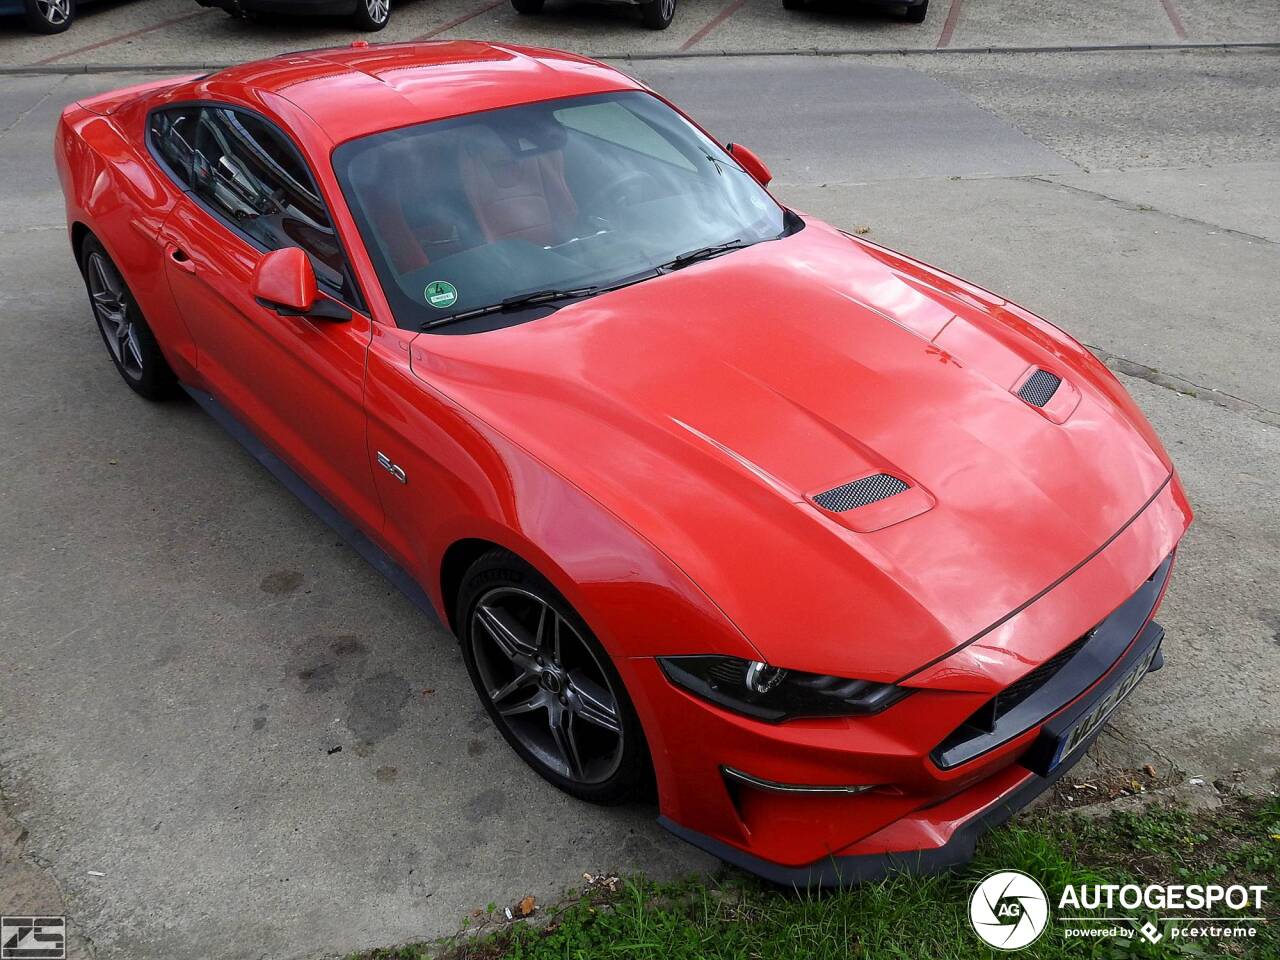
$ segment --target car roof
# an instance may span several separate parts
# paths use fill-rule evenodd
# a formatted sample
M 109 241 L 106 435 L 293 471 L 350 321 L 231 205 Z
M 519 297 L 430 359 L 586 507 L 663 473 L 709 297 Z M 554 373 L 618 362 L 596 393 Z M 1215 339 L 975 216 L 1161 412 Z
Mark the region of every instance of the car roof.
M 281 96 L 311 117 L 335 143 L 398 127 L 480 111 L 564 97 L 644 87 L 612 68 L 587 58 L 556 50 L 462 40 L 370 45 L 360 40 L 348 47 L 299 52 L 228 68 L 204 79 L 202 86 L 211 92 L 221 89 L 229 93 L 253 91 Z

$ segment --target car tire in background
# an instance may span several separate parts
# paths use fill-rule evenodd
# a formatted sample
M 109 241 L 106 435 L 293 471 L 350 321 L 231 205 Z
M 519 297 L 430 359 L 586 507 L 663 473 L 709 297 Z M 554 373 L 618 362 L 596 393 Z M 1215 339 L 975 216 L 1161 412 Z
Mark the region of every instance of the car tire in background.
M 512 6 L 517 13 L 524 15 L 534 15 L 541 12 L 544 5 L 544 0 L 511 0 Z
M 456 604 L 455 629 L 461 643 L 464 662 L 479 697 L 497 728 L 517 754 L 543 778 L 575 798 L 599 804 L 617 804 L 643 794 L 652 784 L 652 767 L 640 721 L 609 655 L 580 616 L 552 584 L 512 552 L 497 547 L 478 558 L 466 573 Z
M 903 14 L 903 18 L 906 22 L 918 24 L 923 23 L 926 18 L 928 9 L 928 0 L 924 0 L 916 6 L 908 6 Z
M 655 30 L 665 30 L 671 23 L 673 19 L 677 0 L 649 0 L 640 5 L 642 20 L 645 27 Z
M 114 365 L 129 387 L 144 398 L 151 400 L 163 399 L 172 392 L 176 379 L 119 270 L 97 238 L 91 235 L 82 242 L 80 266 L 97 326 Z
M 782 0 L 782 5 L 785 10 L 799 10 L 805 8 L 805 0 Z
M 387 26 L 390 16 L 390 0 L 357 0 L 357 7 L 352 19 L 357 29 L 368 32 L 380 31 Z
M 75 17 L 76 11 L 76 0 L 25 0 L 25 16 L 28 27 L 35 32 L 45 34 L 61 33 L 69 28 Z

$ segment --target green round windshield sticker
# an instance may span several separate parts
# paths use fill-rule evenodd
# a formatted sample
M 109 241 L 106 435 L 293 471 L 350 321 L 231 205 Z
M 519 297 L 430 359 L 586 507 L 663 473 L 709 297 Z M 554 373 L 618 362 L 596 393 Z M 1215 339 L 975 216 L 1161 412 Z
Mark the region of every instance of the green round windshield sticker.
M 447 308 L 455 304 L 458 298 L 458 291 L 451 282 L 437 280 L 429 283 L 424 290 L 424 296 L 428 304 L 433 307 L 442 309 Z

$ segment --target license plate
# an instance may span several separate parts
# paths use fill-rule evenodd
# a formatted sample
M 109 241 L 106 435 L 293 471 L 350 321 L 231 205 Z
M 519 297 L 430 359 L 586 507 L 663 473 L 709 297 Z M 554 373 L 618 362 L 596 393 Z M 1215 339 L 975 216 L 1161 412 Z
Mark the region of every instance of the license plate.
M 1115 709 L 1132 691 L 1149 671 L 1159 651 L 1158 643 L 1141 658 L 1089 712 L 1060 736 L 1058 749 L 1048 769 L 1052 769 L 1077 750 L 1104 724 Z

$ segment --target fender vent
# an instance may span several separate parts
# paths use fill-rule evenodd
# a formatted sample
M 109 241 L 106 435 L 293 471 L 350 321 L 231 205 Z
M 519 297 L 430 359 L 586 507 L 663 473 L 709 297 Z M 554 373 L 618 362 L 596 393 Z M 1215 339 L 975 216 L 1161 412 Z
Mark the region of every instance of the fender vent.
M 825 509 L 834 512 L 843 512 L 871 504 L 895 495 L 908 489 L 908 485 L 898 478 L 885 474 L 876 474 L 859 479 L 813 496 L 814 502 Z
M 1031 405 L 1043 408 L 1055 394 L 1062 381 L 1058 376 L 1044 369 L 1037 369 L 1026 381 L 1018 391 L 1019 397 Z

